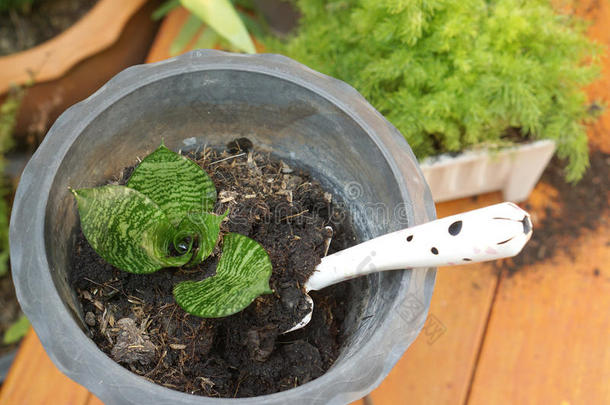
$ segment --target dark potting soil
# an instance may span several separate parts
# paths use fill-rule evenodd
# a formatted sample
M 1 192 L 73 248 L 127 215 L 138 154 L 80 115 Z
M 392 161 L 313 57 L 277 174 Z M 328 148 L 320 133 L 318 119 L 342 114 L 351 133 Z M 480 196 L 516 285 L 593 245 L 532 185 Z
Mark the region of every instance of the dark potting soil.
M 9 345 L 3 345 L 2 338 L 9 327 L 13 325 L 15 321 L 17 321 L 21 314 L 20 308 L 16 298 L 14 288 L 10 274 L 0 277 L 0 356 L 14 349 L 17 344 Z
M 550 185 L 558 191 L 557 203 L 558 209 L 554 209 L 550 206 L 546 207 L 542 220 L 535 224 L 534 232 L 531 239 L 522 252 L 514 258 L 497 263 L 500 268 L 506 270 L 508 275 L 512 276 L 522 268 L 532 264 L 552 258 L 558 250 L 570 253 L 573 245 L 584 231 L 593 230 L 600 226 L 610 226 L 610 224 L 604 222 L 604 214 L 609 209 L 608 202 L 610 195 L 610 154 L 595 150 L 590 153 L 590 166 L 582 179 L 576 184 L 566 183 L 564 173 L 564 165 L 556 157 L 552 160 L 542 176 L 541 181 Z M 529 211 L 533 209 L 526 201 L 524 208 Z
M 342 327 L 351 287 L 344 283 L 311 294 L 315 302 L 313 320 L 304 329 L 285 335 L 279 334 L 299 321 L 308 308 L 301 287 L 323 255 L 328 234 L 324 226 L 331 225 L 334 231 L 330 252 L 344 249 L 356 243 L 348 216 L 338 209 L 331 196 L 306 172 L 292 168 L 266 154 L 250 150 L 251 142 L 241 139 L 229 144 L 227 151 L 220 153 L 210 149 L 189 156 L 210 174 L 218 191 L 216 214 L 230 209 L 229 219 L 222 224 L 222 232 L 237 232 L 258 240 L 269 254 L 273 267 L 270 284 L 275 293 L 259 297 L 245 310 L 226 318 L 202 319 L 187 314 L 173 301 L 172 288 L 181 281 L 202 279 L 213 274 L 220 252 L 217 246 L 211 258 L 195 269 L 165 269 L 151 275 L 134 275 L 114 269 L 96 254 L 81 234 L 73 253 L 71 283 L 78 292 L 91 337 L 104 352 L 128 369 L 158 384 L 180 391 L 214 397 L 245 397 L 269 394 L 298 386 L 322 375 L 335 361 L 345 338 Z M 117 183 L 124 183 L 134 169 L 127 168 Z
M 35 0 L 29 10 L 17 9 L 0 12 L 0 56 L 6 55 L 25 50 L 33 47 L 56 36 L 71 26 L 95 5 L 98 0 Z

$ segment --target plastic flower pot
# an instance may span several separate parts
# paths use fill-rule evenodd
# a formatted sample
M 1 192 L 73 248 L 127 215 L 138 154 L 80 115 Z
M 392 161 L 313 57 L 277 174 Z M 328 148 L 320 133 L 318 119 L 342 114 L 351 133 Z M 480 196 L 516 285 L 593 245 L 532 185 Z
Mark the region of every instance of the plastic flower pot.
M 271 395 L 239 399 L 222 399 L 193 396 L 153 384 L 120 366 L 104 354 L 85 334 L 82 311 L 68 281 L 70 253 L 79 224 L 75 203 L 67 188 L 98 185 L 158 146 L 162 138 L 167 146 L 176 150 L 205 144 L 222 146 L 235 137 L 247 136 L 257 147 L 308 170 L 347 205 L 360 238 L 365 239 L 434 219 L 435 213 L 431 195 L 415 159 L 403 137 L 350 86 L 309 69 L 285 57 L 273 55 L 239 55 L 213 51 L 196 51 L 156 64 L 131 67 L 116 76 L 92 96 L 66 111 L 55 123 L 24 171 L 16 196 L 11 221 L 11 259 L 18 298 L 51 359 L 63 373 L 84 386 L 108 404 L 289 404 L 345 404 L 363 396 L 378 385 L 412 342 L 425 322 L 437 269 L 427 268 L 379 273 L 354 282 L 355 289 L 344 324 L 348 335 L 337 361 L 324 375 L 299 387 Z
M 439 202 L 461 198 L 498 190 L 502 190 L 504 199 L 508 201 L 520 202 L 526 200 L 535 186 L 552 157 L 556 146 L 554 141 L 547 139 L 521 144 L 494 151 L 485 149 L 464 151 L 455 156 L 449 154 L 439 155 L 423 159 L 421 163 L 421 168 L 433 194 L 434 201 Z
M 0 386 L 5 379 L 7 375 L 11 365 L 16 355 L 16 350 L 15 350 L 1 356 L 0 357 Z

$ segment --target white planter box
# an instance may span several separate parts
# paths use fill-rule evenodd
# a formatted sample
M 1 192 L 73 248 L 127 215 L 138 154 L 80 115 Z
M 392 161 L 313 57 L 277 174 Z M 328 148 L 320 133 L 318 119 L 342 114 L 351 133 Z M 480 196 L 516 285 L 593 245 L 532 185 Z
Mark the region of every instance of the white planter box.
M 490 152 L 484 150 L 478 151 L 467 151 L 457 156 L 441 155 L 424 159 L 420 165 L 431 190 L 435 202 L 446 201 L 493 191 L 502 190 L 505 200 L 519 202 L 526 199 L 537 182 L 552 156 L 555 149 L 555 143 L 550 140 L 541 140 L 496 151 Z

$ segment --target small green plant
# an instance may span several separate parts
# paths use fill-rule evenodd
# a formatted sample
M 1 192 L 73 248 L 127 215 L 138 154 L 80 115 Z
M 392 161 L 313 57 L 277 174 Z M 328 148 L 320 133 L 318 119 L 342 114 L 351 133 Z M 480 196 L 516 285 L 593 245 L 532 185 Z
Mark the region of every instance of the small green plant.
M 252 3 L 248 0 L 168 0 L 153 13 L 153 19 L 160 19 L 175 8 L 181 6 L 187 9 L 191 14 L 170 46 L 170 55 L 178 55 L 196 37 L 194 49 L 212 48 L 218 43 L 227 42 L 224 46 L 230 50 L 235 50 L 250 53 L 256 53 L 254 45 L 247 30 L 260 34 L 264 32 L 263 26 L 240 9 L 253 10 Z M 234 3 L 241 8 L 236 10 Z
M 30 323 L 26 316 L 23 315 L 5 331 L 2 342 L 3 344 L 8 345 L 16 343 L 20 341 L 26 334 L 30 327 Z
M 71 189 L 76 198 L 83 232 L 93 249 L 110 264 L 124 271 L 141 274 L 151 273 L 165 267 L 194 266 L 204 261 L 212 252 L 219 238 L 221 221 L 228 215 L 228 211 L 221 215 L 212 213 L 217 194 L 213 183 L 205 171 L 189 159 L 161 145 L 157 150 L 142 160 L 131 176 L 126 186 L 110 185 L 93 188 Z M 242 235 L 230 233 L 223 237 L 223 248 L 215 275 L 198 282 L 182 282 L 175 287 L 174 296 L 179 305 L 186 311 L 199 317 L 221 317 L 230 315 L 244 309 L 259 295 L 272 293 L 269 284 L 272 268 L 270 260 L 264 248 L 254 240 Z
M 512 142 L 505 135 L 508 129 L 517 128 L 524 137 L 554 139 L 557 143 L 559 157 L 568 159 L 566 174 L 569 181 L 580 179 L 588 164 L 587 139 L 583 123 L 592 117 L 591 112 L 600 108 L 590 108 L 582 88 L 599 74 L 598 58 L 601 48 L 587 39 L 582 22 L 573 17 L 555 12 L 548 0 L 421 0 L 405 1 L 383 0 L 298 0 L 302 17 L 298 31 L 286 44 L 272 38 L 266 46 L 270 50 L 283 53 L 315 69 L 350 83 L 401 131 L 419 158 L 479 146 L 497 146 Z
M 5 163 L 4 158 L 5 153 L 13 146 L 13 133 L 17 118 L 18 113 L 26 90 L 19 88 L 12 88 L 7 97 L 0 107 L 0 173 L 4 174 Z M 9 218 L 10 208 L 7 199 L 10 189 L 5 182 L 4 175 L 0 179 L 0 278 L 7 275 L 9 271 Z M 23 315 L 6 330 L 2 338 L 2 343 L 6 345 L 18 342 L 27 332 L 29 328 L 29 320 Z
M 0 106 L 0 172 L 2 175 L 0 178 L 0 277 L 6 275 L 9 270 L 8 262 L 9 256 L 9 218 L 10 208 L 7 199 L 10 190 L 4 177 L 5 160 L 4 156 L 13 145 L 13 139 L 12 135 L 16 122 L 19 109 L 21 105 L 25 90 L 18 88 L 12 88 L 6 99 Z

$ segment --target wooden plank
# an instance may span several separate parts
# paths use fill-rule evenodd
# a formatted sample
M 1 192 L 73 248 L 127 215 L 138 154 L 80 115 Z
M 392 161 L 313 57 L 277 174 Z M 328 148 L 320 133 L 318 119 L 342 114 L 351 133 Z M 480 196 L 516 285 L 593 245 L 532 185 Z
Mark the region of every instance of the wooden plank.
M 454 268 L 439 268 L 434 292 L 427 322 L 419 336 L 383 382 L 371 395 L 373 405 L 388 405 L 409 403 L 418 404 L 462 404 L 467 394 L 491 306 L 498 277 L 496 271 L 488 264 L 473 264 Z M 438 204 L 437 208 L 438 216 L 443 217 L 493 204 L 501 201 L 501 196 L 498 192 L 481 196 L 476 199 L 464 199 Z
M 62 374 L 53 364 L 46 354 L 34 331 L 30 330 L 23 342 L 7 378 L 0 392 L 0 405 L 85 405 L 89 395 L 88 391 Z
M 604 1 L 579 1 L 574 4 L 577 14 L 590 21 L 592 25 L 589 27 L 588 36 L 596 42 L 605 46 L 604 53 L 601 58 L 602 65 L 601 78 L 592 84 L 586 90 L 591 101 L 607 100 L 610 92 L 610 52 L 607 51 L 610 43 L 610 2 Z M 592 146 L 605 152 L 610 154 L 610 114 L 606 111 L 597 122 L 590 126 L 588 133 Z
M 575 254 L 573 258 L 560 251 L 552 260 L 522 269 L 511 278 L 502 277 L 480 360 L 474 379 L 470 404 L 606 404 L 610 403 L 610 304 L 610 250 L 607 245 L 610 240 L 610 230 L 602 225 L 599 230 L 584 235 L 574 244 Z

